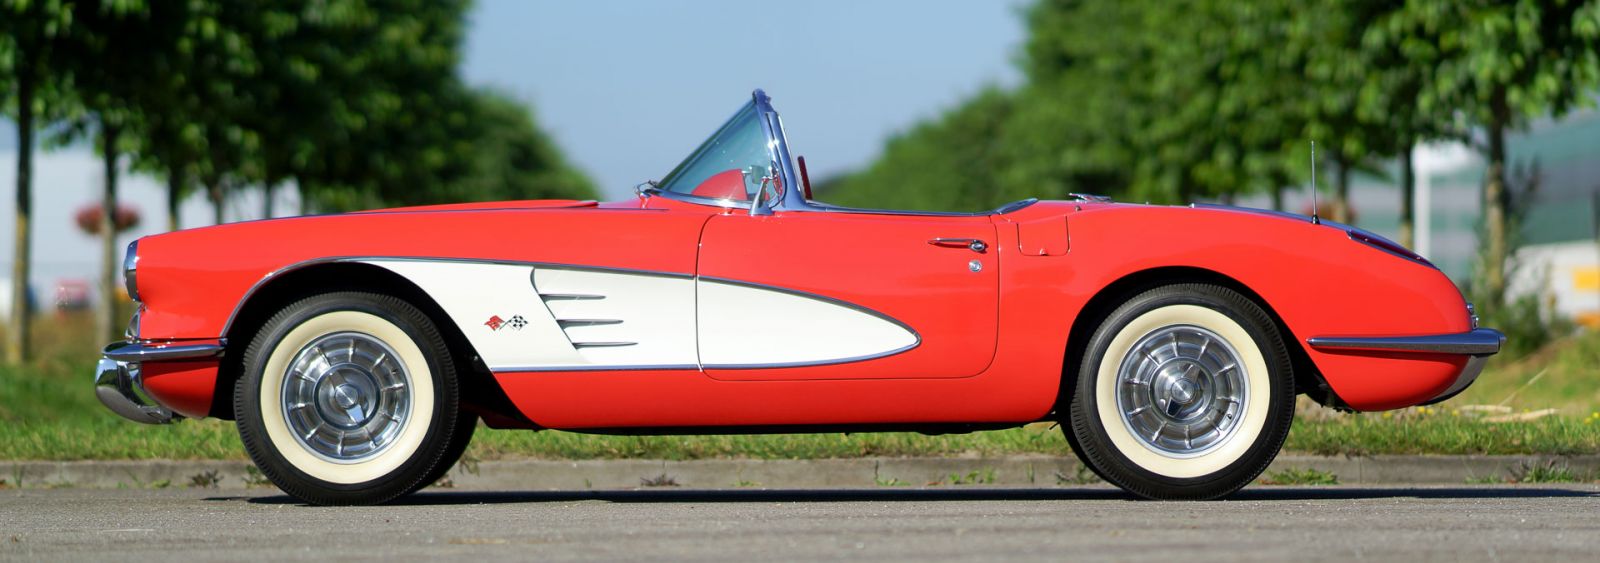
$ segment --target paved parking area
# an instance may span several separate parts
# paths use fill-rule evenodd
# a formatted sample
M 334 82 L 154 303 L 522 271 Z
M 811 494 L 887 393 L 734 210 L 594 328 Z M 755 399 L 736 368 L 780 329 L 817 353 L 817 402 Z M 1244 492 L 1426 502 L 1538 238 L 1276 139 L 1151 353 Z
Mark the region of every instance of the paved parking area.
M 1162 559 L 1169 560 L 1509 560 L 1594 559 L 1600 552 L 1600 487 L 1586 485 L 1430 487 L 1252 487 L 1229 501 L 1196 503 L 1138 502 L 1110 488 L 889 487 L 857 490 L 695 490 L 665 489 L 540 492 L 429 491 L 383 507 L 327 508 L 303 506 L 273 491 L 25 489 L 0 490 L 0 560 L 435 559 L 647 559 L 794 560 Z

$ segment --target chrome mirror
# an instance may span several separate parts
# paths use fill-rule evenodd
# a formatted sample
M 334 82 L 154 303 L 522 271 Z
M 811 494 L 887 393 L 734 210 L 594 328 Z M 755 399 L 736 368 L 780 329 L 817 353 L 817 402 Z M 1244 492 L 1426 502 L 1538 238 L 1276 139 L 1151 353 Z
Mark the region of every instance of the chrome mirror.
M 776 196 L 777 174 L 775 169 L 769 166 L 751 165 L 741 169 L 741 176 L 745 190 L 751 199 L 750 215 L 770 215 L 772 211 L 770 206 L 762 205 L 767 193 L 770 189 Z

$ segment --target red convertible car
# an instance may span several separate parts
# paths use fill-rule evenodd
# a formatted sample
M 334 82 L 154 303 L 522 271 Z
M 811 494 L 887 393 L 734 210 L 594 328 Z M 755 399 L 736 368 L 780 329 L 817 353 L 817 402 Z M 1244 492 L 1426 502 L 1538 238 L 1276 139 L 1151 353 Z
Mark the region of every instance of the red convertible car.
M 96 372 L 96 394 L 116 414 L 150 424 L 204 416 L 235 420 L 244 445 L 261 472 L 288 494 L 318 505 L 381 503 L 430 485 L 457 461 L 478 426 L 619 434 L 883 431 L 968 432 L 1059 420 L 1076 455 L 1107 481 L 1149 498 L 1205 499 L 1228 495 L 1255 479 L 1275 456 L 1290 429 L 1297 393 L 1342 409 L 1383 410 L 1440 401 L 1465 389 L 1504 342 L 1501 332 L 1481 327 L 1453 283 L 1423 257 L 1367 231 L 1307 217 L 1233 207 L 1128 205 L 1089 195 L 1062 201 L 1023 200 L 977 214 L 845 208 L 812 199 L 803 160 L 792 159 L 778 115 L 760 91 L 670 173 L 623 201 L 522 201 L 432 206 L 230 224 L 141 238 L 127 248 L 126 289 L 140 304 L 125 341 L 108 346 Z

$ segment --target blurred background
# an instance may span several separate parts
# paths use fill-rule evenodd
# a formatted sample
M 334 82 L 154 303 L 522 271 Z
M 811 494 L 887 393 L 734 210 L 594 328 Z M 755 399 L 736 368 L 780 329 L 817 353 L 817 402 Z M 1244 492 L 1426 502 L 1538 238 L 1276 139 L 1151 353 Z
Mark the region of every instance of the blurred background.
M 984 2 L 888 0 L 761 3 L 728 1 L 296 0 L 257 3 L 192 0 L 0 0 L 0 291 L 9 362 L 47 354 L 30 332 L 67 333 L 82 352 L 118 336 L 128 314 L 117 268 L 124 244 L 140 236 L 233 221 L 413 204 L 527 198 L 626 199 L 636 183 L 663 175 L 760 86 L 783 114 L 793 150 L 806 156 L 820 199 L 843 205 L 972 211 L 1027 197 L 1060 198 L 1079 191 L 1159 204 L 1215 202 L 1311 213 L 1311 143 L 1315 141 L 1321 215 L 1386 235 L 1426 255 L 1457 282 L 1486 319 L 1512 336 L 1504 365 L 1544 349 L 1590 382 L 1598 343 L 1572 353 L 1574 328 L 1600 322 L 1600 0 L 1222 1 L 1007 0 Z M 1591 384 L 1582 399 L 1600 401 Z

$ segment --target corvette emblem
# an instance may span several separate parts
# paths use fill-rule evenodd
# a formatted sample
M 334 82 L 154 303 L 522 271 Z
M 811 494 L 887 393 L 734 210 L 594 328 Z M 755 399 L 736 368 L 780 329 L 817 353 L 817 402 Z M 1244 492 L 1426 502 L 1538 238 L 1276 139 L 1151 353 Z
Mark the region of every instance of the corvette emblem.
M 519 315 L 515 315 L 508 319 L 503 319 L 497 315 L 490 317 L 484 324 L 493 331 L 499 331 L 503 328 L 509 328 L 519 330 L 526 326 L 527 323 L 523 317 Z

